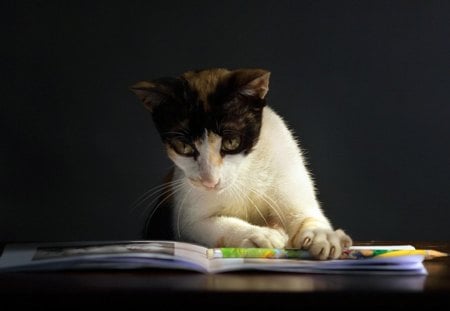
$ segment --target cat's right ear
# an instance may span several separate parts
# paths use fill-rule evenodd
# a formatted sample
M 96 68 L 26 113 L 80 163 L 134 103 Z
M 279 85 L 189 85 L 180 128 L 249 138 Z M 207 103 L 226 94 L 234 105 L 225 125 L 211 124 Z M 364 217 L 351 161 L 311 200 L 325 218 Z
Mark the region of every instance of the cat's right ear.
M 239 92 L 244 95 L 255 96 L 261 99 L 264 99 L 269 89 L 269 84 L 270 72 L 266 70 L 260 69 L 240 69 L 234 71 L 235 78 L 238 86 Z
M 168 94 L 169 92 L 165 86 L 159 83 L 147 81 L 140 81 L 134 85 L 129 88 L 142 102 L 147 109 L 152 113 L 153 109 L 166 99 L 169 95 Z

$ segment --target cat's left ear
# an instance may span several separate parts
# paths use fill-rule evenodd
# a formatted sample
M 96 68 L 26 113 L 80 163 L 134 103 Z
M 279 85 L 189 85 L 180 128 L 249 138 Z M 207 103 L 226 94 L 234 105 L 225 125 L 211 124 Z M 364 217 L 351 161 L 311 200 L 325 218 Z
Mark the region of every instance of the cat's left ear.
M 166 99 L 171 96 L 172 90 L 171 92 L 170 86 L 165 83 L 156 82 L 150 81 L 141 81 L 130 87 L 130 89 L 143 103 L 145 107 L 152 113 L 153 109 Z
M 239 85 L 238 92 L 244 95 L 255 96 L 261 99 L 265 98 L 269 89 L 269 84 L 270 72 L 262 69 L 242 69 L 234 71 Z

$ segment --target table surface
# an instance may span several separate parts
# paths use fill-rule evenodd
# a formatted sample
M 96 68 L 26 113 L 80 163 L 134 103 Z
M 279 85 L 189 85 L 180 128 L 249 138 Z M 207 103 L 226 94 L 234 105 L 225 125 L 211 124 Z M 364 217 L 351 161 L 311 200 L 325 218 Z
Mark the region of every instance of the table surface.
M 261 272 L 241 272 L 207 275 L 194 272 L 152 269 L 125 271 L 109 270 L 58 272 L 18 272 L 0 273 L 0 296 L 2 303 L 26 304 L 45 303 L 57 304 L 70 302 L 71 305 L 84 304 L 88 301 L 92 304 L 112 305 L 145 303 L 155 305 L 160 304 L 168 307 L 172 305 L 233 306 L 254 306 L 268 308 L 276 308 L 284 305 L 289 306 L 301 302 L 302 306 L 327 307 L 331 305 L 353 306 L 360 309 L 365 304 L 378 307 L 391 306 L 418 306 L 435 307 L 450 306 L 450 257 L 427 259 L 424 263 L 429 275 L 409 276 L 375 275 L 327 275 Z M 434 249 L 450 253 L 450 242 L 371 241 L 357 243 L 358 245 L 409 244 L 422 249 Z

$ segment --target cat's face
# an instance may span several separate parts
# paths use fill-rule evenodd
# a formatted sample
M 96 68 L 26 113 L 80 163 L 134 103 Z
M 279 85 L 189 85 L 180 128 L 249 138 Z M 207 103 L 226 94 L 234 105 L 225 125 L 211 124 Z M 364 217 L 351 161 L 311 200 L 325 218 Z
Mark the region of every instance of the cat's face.
M 231 71 L 224 69 L 212 69 L 208 70 L 187 72 L 176 78 L 166 78 L 150 81 L 142 81 L 130 88 L 143 102 L 146 108 L 151 111 L 153 120 L 167 151 L 169 157 L 185 174 L 192 186 L 206 191 L 219 191 L 231 185 L 235 179 L 240 166 L 258 141 L 261 126 L 262 114 L 268 87 L 270 73 L 260 69 L 243 69 Z

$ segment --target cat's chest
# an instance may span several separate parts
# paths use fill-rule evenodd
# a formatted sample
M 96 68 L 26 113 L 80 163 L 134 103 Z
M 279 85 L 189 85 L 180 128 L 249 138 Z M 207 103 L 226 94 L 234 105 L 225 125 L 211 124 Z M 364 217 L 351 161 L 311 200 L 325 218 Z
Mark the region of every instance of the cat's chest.
M 235 192 L 230 196 L 226 198 L 216 198 L 215 203 L 208 206 L 215 206 L 215 208 L 211 209 L 215 216 L 223 216 L 239 218 L 254 224 L 263 225 L 265 224 L 274 212 L 274 209 L 278 209 L 274 200 L 263 194 L 256 192 L 239 190 Z

